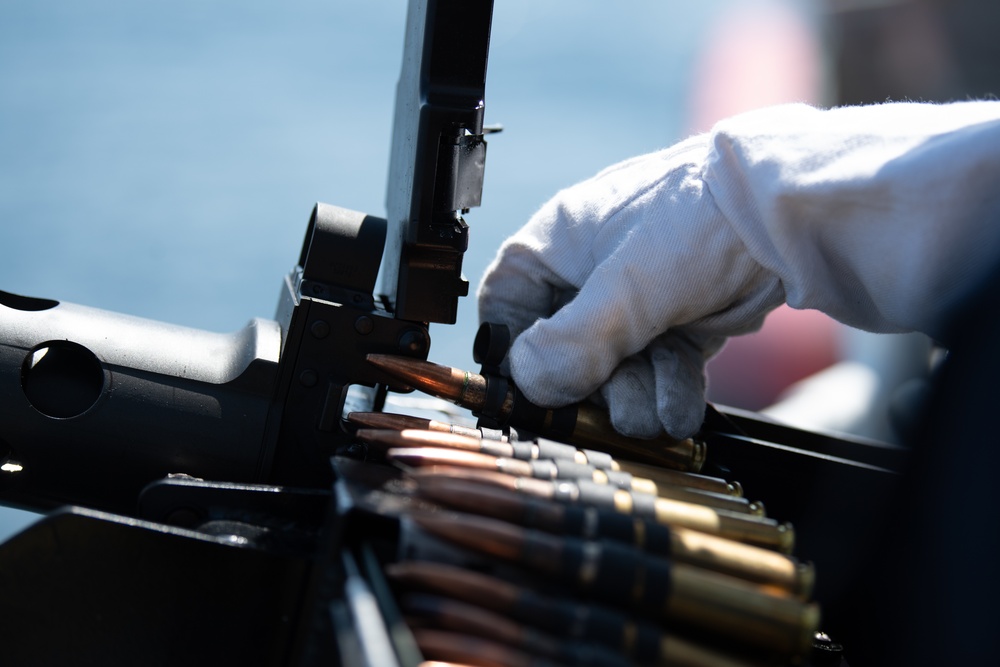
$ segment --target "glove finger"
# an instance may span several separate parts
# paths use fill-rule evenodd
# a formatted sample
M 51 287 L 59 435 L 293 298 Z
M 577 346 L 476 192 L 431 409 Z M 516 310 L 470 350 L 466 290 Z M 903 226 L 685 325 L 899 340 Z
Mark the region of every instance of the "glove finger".
M 627 358 L 616 368 L 608 382 L 602 385 L 600 392 L 608 408 L 612 424 L 619 433 L 638 438 L 654 438 L 665 430 L 675 437 L 684 438 L 696 432 L 703 421 L 706 387 L 704 365 L 724 344 L 726 338 L 690 335 L 668 334 L 654 340 L 645 351 Z M 662 412 L 667 417 L 661 418 L 660 402 L 666 407 Z
M 607 321 L 606 305 L 593 307 L 586 297 L 588 293 L 601 290 L 588 289 L 589 282 L 575 299 L 548 318 L 539 319 L 512 343 L 509 355 L 511 375 L 529 399 L 540 405 L 554 407 L 582 400 L 599 389 L 622 360 L 635 350 L 622 351 L 621 338 L 608 332 L 611 328 Z M 608 295 L 606 304 L 613 304 L 616 297 Z
M 650 347 L 648 351 L 653 375 L 655 379 L 656 411 L 663 429 L 671 436 L 680 439 L 690 437 L 698 431 L 703 423 L 706 405 L 705 395 L 706 385 L 705 366 L 707 359 L 721 347 L 725 339 L 720 337 L 710 337 L 694 340 L 682 334 L 673 333 L 658 338 Z
M 703 189 L 694 162 L 678 167 L 629 201 L 628 205 L 607 218 L 594 239 L 591 250 L 601 260 L 588 275 L 575 299 L 550 317 L 534 323 L 513 344 L 510 355 L 512 375 L 528 398 L 542 405 L 555 406 L 580 400 L 598 389 L 625 358 L 646 348 L 653 339 L 673 328 L 690 324 L 714 313 L 726 313 L 738 321 L 746 316 L 736 304 L 757 302 L 753 296 L 760 269 Z
M 675 325 L 684 324 L 694 317 L 691 304 L 702 300 L 673 287 L 696 275 L 676 262 L 666 266 L 660 248 L 672 246 L 664 238 L 682 235 L 665 223 L 656 233 L 641 228 L 620 241 L 614 251 L 592 271 L 574 299 L 549 317 L 537 320 L 514 341 L 510 353 L 512 375 L 529 399 L 541 405 L 556 406 L 581 400 L 599 389 L 624 359 L 643 350 L 655 338 Z M 611 226 L 628 229 L 640 227 L 640 221 L 632 222 L 630 218 L 657 214 L 638 209 L 622 211 Z M 693 252 L 685 248 L 682 252 L 687 264 L 694 263 Z M 679 292 L 673 299 L 667 296 L 673 292 Z
M 664 430 L 658 417 L 655 379 L 652 365 L 644 352 L 627 358 L 616 368 L 611 377 L 600 389 L 600 393 L 607 405 L 611 422 L 617 432 L 631 437 L 644 438 L 654 438 Z

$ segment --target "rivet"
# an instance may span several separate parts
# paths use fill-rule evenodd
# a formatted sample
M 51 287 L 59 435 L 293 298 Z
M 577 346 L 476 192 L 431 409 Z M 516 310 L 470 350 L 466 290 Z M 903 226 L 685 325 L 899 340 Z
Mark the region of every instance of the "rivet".
M 414 329 L 409 329 L 402 334 L 398 341 L 398 346 L 401 351 L 413 353 L 419 353 L 426 350 L 429 342 L 426 334 L 422 331 Z

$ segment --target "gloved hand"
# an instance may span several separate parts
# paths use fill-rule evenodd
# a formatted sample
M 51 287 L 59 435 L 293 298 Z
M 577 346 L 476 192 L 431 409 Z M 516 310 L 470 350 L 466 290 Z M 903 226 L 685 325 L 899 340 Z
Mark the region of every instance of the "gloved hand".
M 749 256 L 744 244 L 715 203 L 701 176 L 711 147 L 705 134 L 665 150 L 616 164 L 591 179 L 560 192 L 503 245 L 484 277 L 479 292 L 480 320 L 508 325 L 514 340 L 507 359 L 511 376 L 529 400 L 545 407 L 557 407 L 582 400 L 598 391 L 608 405 L 613 426 L 625 435 L 652 438 L 663 429 L 676 438 L 690 437 L 701 425 L 705 407 L 705 362 L 721 348 L 726 337 L 758 330 L 765 315 L 785 301 L 782 283 Z
M 480 287 L 480 320 L 506 324 L 516 337 L 508 356 L 511 375 L 529 399 L 550 408 L 582 400 L 598 390 L 608 403 L 613 424 L 627 435 L 652 436 L 661 426 L 675 438 L 692 434 L 703 420 L 704 364 L 726 337 L 758 329 L 765 314 L 786 300 L 792 308 L 814 308 L 844 323 L 871 331 L 940 333 L 949 312 L 995 267 L 1000 246 L 1000 196 L 995 186 L 1000 169 L 1000 102 L 938 104 L 901 103 L 822 110 L 799 104 L 759 109 L 722 122 L 708 135 L 693 138 L 667 150 L 623 162 L 558 195 L 503 246 Z

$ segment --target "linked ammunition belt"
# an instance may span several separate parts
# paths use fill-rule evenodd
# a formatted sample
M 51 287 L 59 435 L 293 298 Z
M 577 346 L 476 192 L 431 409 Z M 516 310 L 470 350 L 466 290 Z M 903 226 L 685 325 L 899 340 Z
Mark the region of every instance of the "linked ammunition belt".
M 808 662 L 820 625 L 819 605 L 811 598 L 815 577 L 813 567 L 794 558 L 794 527 L 768 517 L 762 503 L 749 501 L 737 481 L 648 465 L 509 430 L 475 428 L 386 413 L 354 413 L 349 416 L 371 459 L 384 461 L 400 471 L 392 492 L 408 499 L 394 503 L 401 523 L 398 553 L 385 558 L 384 572 L 416 647 L 426 660 L 475 665 L 787 665 Z

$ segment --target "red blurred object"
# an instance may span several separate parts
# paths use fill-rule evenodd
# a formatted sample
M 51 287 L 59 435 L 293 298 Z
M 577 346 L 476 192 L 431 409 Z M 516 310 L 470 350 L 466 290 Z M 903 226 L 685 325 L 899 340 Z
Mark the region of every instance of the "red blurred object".
M 796 310 L 783 305 L 768 316 L 761 330 L 755 333 L 730 339 L 721 352 L 708 363 L 707 370 L 709 380 L 707 396 L 710 401 L 729 406 L 752 410 L 759 410 L 773 403 L 790 385 L 828 367 L 839 360 L 838 331 L 843 326 L 820 312 L 809 310 Z

